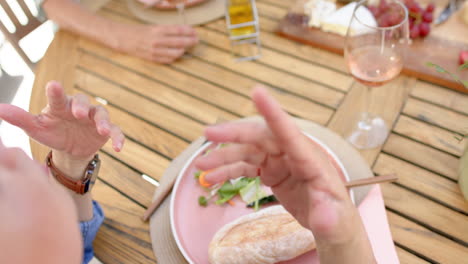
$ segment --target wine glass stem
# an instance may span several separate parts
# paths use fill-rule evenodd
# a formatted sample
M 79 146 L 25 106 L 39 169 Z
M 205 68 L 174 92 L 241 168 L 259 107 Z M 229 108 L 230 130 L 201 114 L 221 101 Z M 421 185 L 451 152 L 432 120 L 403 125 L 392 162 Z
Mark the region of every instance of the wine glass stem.
M 365 113 L 369 113 L 371 101 L 372 100 L 371 91 L 372 90 L 369 86 L 365 85 L 364 84 L 365 90 L 365 102 L 364 111 Z
M 372 126 L 372 116 L 369 111 L 370 111 L 370 106 L 372 98 L 372 88 L 366 85 L 364 85 L 364 106 L 362 118 L 359 125 L 361 129 L 368 130 L 370 130 Z

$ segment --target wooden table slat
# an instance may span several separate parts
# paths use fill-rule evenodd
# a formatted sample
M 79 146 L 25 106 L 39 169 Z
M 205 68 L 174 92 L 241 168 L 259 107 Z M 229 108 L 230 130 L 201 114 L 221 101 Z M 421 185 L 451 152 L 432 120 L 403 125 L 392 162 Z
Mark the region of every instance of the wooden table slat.
M 98 180 L 93 191 L 95 199 L 99 202 L 103 209 L 106 217 L 103 225 L 97 235 L 94 245 L 96 257 L 104 263 L 156 263 L 155 257 L 152 250 L 148 224 L 141 221 L 140 216 L 144 213 L 144 209 L 133 202 L 115 190 Z
M 316 48 L 286 39 L 279 36 L 274 33 L 276 22 L 275 22 L 262 17 L 260 19 L 261 34 L 260 35 L 262 46 L 271 50 L 296 58 L 317 64 L 321 67 L 328 68 L 344 73 L 347 73 L 347 69 L 344 58 L 339 55 L 321 50 Z M 223 33 L 227 33 L 226 26 L 226 22 L 223 20 L 219 20 L 208 24 L 205 27 L 216 30 Z M 343 89 L 343 87 L 338 87 L 339 89 Z
M 240 93 L 249 98 L 252 92 L 252 88 L 259 83 L 254 80 L 245 76 L 241 76 L 231 71 L 197 59 L 191 59 L 181 63 L 177 63 L 171 66 L 188 74 L 196 76 L 233 92 Z M 313 113 L 318 111 L 321 114 L 331 116 L 332 111 L 327 111 L 322 107 L 318 106 L 305 98 L 295 96 L 287 91 L 275 88 L 270 90 L 275 98 L 281 103 L 285 110 L 294 115 L 308 119 Z
M 111 105 L 104 105 L 108 111 L 112 121 L 120 127 L 127 138 L 129 137 L 133 140 L 139 142 L 145 146 L 159 153 L 163 156 L 172 159 L 178 156 L 187 146 L 187 142 L 141 119 Z M 84 94 L 88 96 L 93 104 L 100 104 L 91 94 L 75 89 L 74 92 Z M 126 124 L 132 124 L 130 126 Z
M 291 5 L 291 1 L 277 0 L 260 0 L 257 2 L 261 2 L 267 4 L 272 4 L 278 7 L 285 9 L 289 9 Z
M 423 259 L 422 259 L 415 255 L 397 246 L 396 249 L 400 262 L 400 263 L 407 264 L 428 264 L 431 263 L 427 261 Z
M 422 167 L 452 179 L 455 181 L 457 180 L 458 159 L 452 155 L 440 151 L 396 134 L 391 134 L 383 149 L 385 152 Z
M 404 114 L 408 115 L 423 121 L 439 126 L 448 130 L 453 131 L 459 133 L 463 132 L 467 130 L 468 119 L 468 115 L 462 114 L 425 102 L 414 98 L 410 98 L 407 103 L 403 111 Z
M 245 62 L 240 65 L 252 65 L 252 67 L 263 65 L 268 65 L 273 69 L 282 72 L 289 73 L 307 80 L 315 82 L 319 85 L 328 86 L 339 91 L 347 91 L 354 80 L 350 76 L 338 72 L 309 63 L 303 61 L 263 47 L 262 52 L 262 57 L 254 62 Z M 207 28 L 198 28 L 197 32 L 200 38 L 203 42 L 226 52 L 230 52 L 230 43 L 226 36 L 226 35 L 214 30 L 210 30 Z M 231 62 L 234 59 L 230 58 Z
M 468 215 L 468 204 L 461 195 L 460 189 L 457 183 L 453 181 L 435 174 L 395 157 L 382 153 L 379 156 L 373 168 L 374 172 L 381 175 L 396 173 L 398 177 L 397 183 L 411 189 L 430 197 L 444 205 L 464 213 Z
M 220 115 L 229 120 L 239 117 L 240 113 L 237 115 L 222 110 L 215 106 L 206 102 L 205 101 L 220 101 L 223 100 L 237 102 L 237 109 L 244 109 L 243 105 L 251 106 L 251 102 L 245 98 L 230 94 L 228 95 L 209 91 L 205 92 L 205 100 L 203 101 L 190 95 L 153 80 L 148 77 L 128 71 L 109 62 L 97 58 L 88 54 L 81 54 L 78 66 L 98 77 L 108 80 L 119 80 L 119 84 L 132 92 L 153 100 L 163 105 L 174 109 L 206 124 L 215 122 Z M 169 78 L 165 81 L 175 80 L 173 83 L 187 83 L 183 80 L 172 78 L 177 76 L 168 76 L 168 72 L 159 72 L 155 71 L 151 78 Z M 195 83 L 194 86 L 185 87 L 182 89 L 191 90 L 200 90 L 207 87 L 198 88 Z M 185 78 L 192 82 L 191 78 Z M 236 109 L 231 110 L 236 112 Z M 246 114 L 252 114 L 252 112 Z
M 401 216 L 387 210 L 391 230 L 394 240 L 399 244 L 404 246 L 436 263 L 458 263 L 462 260 L 468 259 L 468 252 L 465 247 L 445 237 L 435 233 Z
M 100 171 L 99 179 L 105 182 L 129 198 L 144 206 L 148 206 L 151 202 L 152 195 L 156 187 L 142 178 L 141 174 L 131 169 L 125 164 L 108 155 L 107 153 L 101 151 L 100 156 L 102 163 Z
M 226 119 L 231 119 L 235 117 L 232 113 L 242 116 L 251 115 L 254 111 L 253 105 L 247 95 L 241 95 L 236 91 L 230 91 L 219 87 L 208 81 L 189 75 L 174 68 L 156 64 L 113 52 L 100 46 L 88 41 L 83 41 L 78 45 L 86 51 L 91 50 L 98 56 L 109 59 L 109 62 L 102 61 L 101 63 L 126 76 L 130 76 L 132 80 L 122 81 L 126 83 L 128 87 L 141 86 L 136 88 L 142 93 L 149 93 L 155 100 L 159 98 L 162 91 L 166 91 L 171 100 L 178 100 L 174 103 L 181 104 L 185 102 L 182 99 L 195 101 L 197 105 L 204 104 L 204 108 L 213 108 L 213 105 L 227 110 L 221 113 L 219 109 L 216 109 L 212 112 L 224 115 Z M 195 59 L 189 61 L 195 64 L 194 67 L 200 70 L 207 64 Z M 103 74 L 109 74 L 95 66 L 88 66 L 87 68 Z M 139 65 L 136 71 L 132 70 L 128 72 L 128 67 Z M 177 64 L 183 66 L 186 62 L 182 62 Z M 184 99 L 188 96 L 193 97 L 192 99 Z M 86 62 L 83 62 L 84 65 L 90 65 Z M 191 106 L 181 106 L 184 107 L 193 107 Z M 142 80 L 145 82 L 143 86 Z M 184 98 L 179 97 L 184 96 Z
M 414 86 L 411 92 L 412 96 L 428 102 L 442 106 L 468 115 L 468 95 L 464 94 L 422 81 L 418 81 L 417 85 Z
M 390 208 L 423 224 L 431 227 L 440 232 L 460 241 L 460 244 L 468 245 L 468 216 L 447 208 L 395 184 L 386 184 L 381 186 L 384 197 L 386 207 Z
M 103 98 L 113 105 L 118 107 L 143 118 L 174 134 L 186 140 L 191 141 L 202 135 L 203 129 L 203 125 L 196 121 L 182 114 L 174 112 L 169 109 L 143 97 L 132 93 L 117 86 L 89 74 L 87 74 L 81 71 L 77 71 L 76 76 L 76 83 L 77 87 L 94 95 Z M 95 88 L 99 86 L 99 90 Z
M 221 66 L 237 73 L 238 74 L 252 78 L 268 86 L 281 88 L 282 89 L 311 100 L 315 103 L 320 102 L 325 106 L 333 108 L 339 105 L 343 97 L 343 94 L 320 85 L 289 74 L 263 65 L 252 62 L 236 63 L 229 53 L 224 52 L 205 45 L 203 47 L 204 53 L 202 59 L 205 61 Z M 331 109 L 324 108 L 324 112 Z
M 110 140 L 102 149 L 110 155 L 121 161 L 125 161 L 126 164 L 132 168 L 153 178 L 159 180 L 163 173 L 170 163 L 171 161 L 162 156 L 157 154 L 149 149 L 134 141 L 127 139 L 125 143 L 125 151 L 117 152 L 113 151 Z
M 455 137 L 455 135 L 453 132 L 437 127 L 425 122 L 420 121 L 411 117 L 406 116 L 402 115 L 399 119 L 394 128 L 393 131 L 404 136 L 420 142 L 449 153 L 458 156 L 462 155 L 466 145 L 467 145 L 465 141 L 461 141 Z
M 259 15 L 267 16 L 268 17 L 274 19 L 278 21 L 282 19 L 287 13 L 288 10 L 277 6 L 270 5 L 266 3 L 262 2 L 256 2 L 257 7 Z

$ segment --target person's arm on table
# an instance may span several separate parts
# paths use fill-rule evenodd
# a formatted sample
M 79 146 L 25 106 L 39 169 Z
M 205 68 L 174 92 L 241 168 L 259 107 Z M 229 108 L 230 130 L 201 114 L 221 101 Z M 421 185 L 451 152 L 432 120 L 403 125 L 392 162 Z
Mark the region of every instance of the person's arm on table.
M 301 132 L 292 119 L 283 111 L 278 103 L 268 94 L 264 88 L 256 88 L 252 97 L 257 109 L 264 118 L 267 123 L 251 122 L 227 123 L 208 128 L 205 132 L 207 139 L 214 142 L 232 142 L 226 147 L 217 149 L 197 159 L 196 164 L 199 169 L 204 170 L 217 169 L 207 175 L 206 179 L 213 182 L 222 182 L 228 179 L 242 176 L 255 177 L 261 167 L 261 179 L 263 183 L 270 187 L 283 206 L 305 227 L 311 230 L 314 235 L 321 264 L 357 264 L 376 263 L 371 246 L 358 212 L 356 208 L 352 203 L 348 193 L 338 173 L 325 154 L 305 136 Z
M 14 106 L 8 105 L 0 105 L 0 117 L 6 121 L 23 129 L 30 137 L 52 149 L 52 163 L 58 170 L 68 178 L 74 181 L 82 179 L 89 164 L 98 150 L 111 138 L 113 143 L 114 151 L 121 151 L 124 140 L 124 135 L 118 127 L 110 122 L 108 112 L 104 107 L 91 105 L 85 95 L 79 94 L 72 97 L 65 96 L 62 86 L 55 82 L 49 82 L 46 88 L 48 104 L 41 114 L 36 116 Z M 92 201 L 91 192 L 79 194 L 60 185 L 50 172 L 50 181 L 53 185 L 61 187 L 62 191 L 67 192 L 74 202 L 76 211 L 82 234 L 84 245 L 84 263 L 88 262 L 93 256 L 92 243 L 104 217 L 101 208 L 97 203 Z
M 97 15 L 71 0 L 44 0 L 42 6 L 48 17 L 55 22 L 62 28 L 97 41 L 113 49 L 149 60 L 161 63 L 170 63 L 183 55 L 185 51 L 198 43 L 198 38 L 194 29 L 189 26 L 170 25 L 166 26 L 135 24 L 127 24 L 114 21 Z

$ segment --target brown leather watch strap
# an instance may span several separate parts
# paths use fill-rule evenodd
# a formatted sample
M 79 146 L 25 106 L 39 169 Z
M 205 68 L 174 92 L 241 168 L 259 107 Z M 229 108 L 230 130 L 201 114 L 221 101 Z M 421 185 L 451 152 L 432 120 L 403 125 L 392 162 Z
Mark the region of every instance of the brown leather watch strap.
M 95 155 L 93 159 L 88 165 L 84 172 L 83 178 L 79 180 L 74 180 L 68 177 L 55 166 L 52 160 L 52 151 L 50 151 L 46 159 L 46 163 L 52 174 L 57 180 L 59 182 L 64 186 L 69 189 L 79 194 L 84 194 L 88 192 L 94 183 L 93 178 L 93 174 L 97 173 L 96 169 L 98 169 L 100 160 L 98 154 Z

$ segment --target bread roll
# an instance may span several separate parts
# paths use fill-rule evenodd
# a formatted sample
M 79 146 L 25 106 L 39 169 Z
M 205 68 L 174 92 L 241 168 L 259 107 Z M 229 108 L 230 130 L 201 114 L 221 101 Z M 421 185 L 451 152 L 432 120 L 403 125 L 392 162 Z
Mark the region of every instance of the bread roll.
M 311 231 L 301 226 L 282 206 L 278 205 L 250 214 L 243 216 L 224 226 L 216 233 L 211 242 L 209 248 L 209 258 L 211 264 L 270 264 L 292 259 L 306 252 L 315 248 L 315 242 Z

